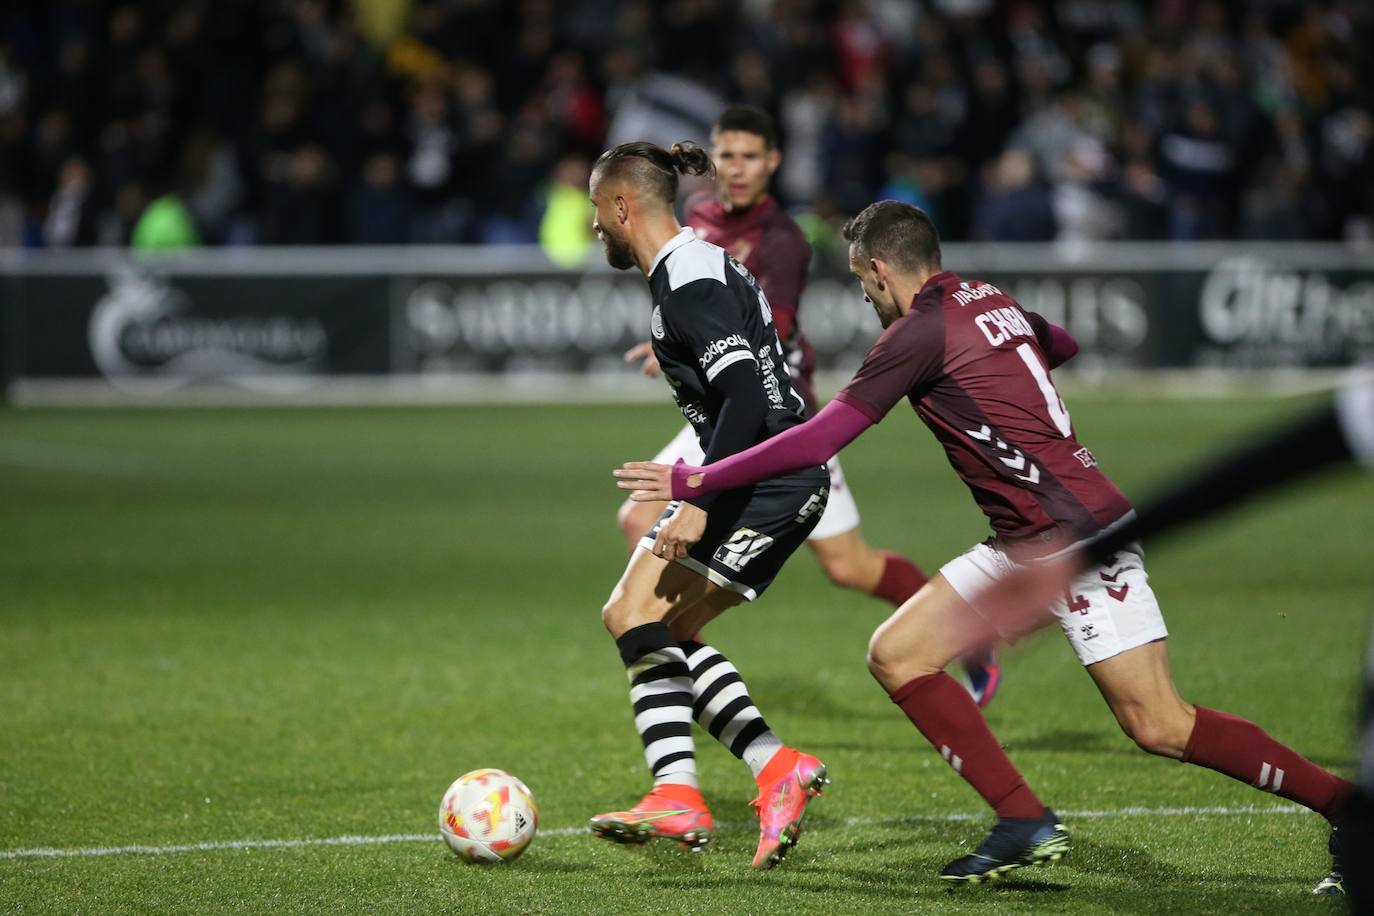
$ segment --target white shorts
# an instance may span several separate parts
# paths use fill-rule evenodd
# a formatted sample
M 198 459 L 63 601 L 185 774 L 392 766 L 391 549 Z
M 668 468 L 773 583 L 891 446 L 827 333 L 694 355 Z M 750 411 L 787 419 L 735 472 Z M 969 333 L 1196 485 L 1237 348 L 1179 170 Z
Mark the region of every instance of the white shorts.
M 1140 552 L 1137 546 L 1119 551 L 1111 564 L 1090 569 L 1079 577 L 1066 597 L 1057 601 L 1052 609 L 1081 664 L 1088 666 L 1144 644 L 1167 637 L 1167 632 L 1157 600 L 1149 585 Z M 990 619 L 978 605 L 977 596 L 990 584 L 1013 569 L 1015 564 L 994 540 L 978 545 L 941 567 L 941 573 L 961 597 Z
M 826 463 L 830 476 L 830 491 L 829 500 L 819 522 L 807 540 L 823 540 L 857 528 L 861 524 L 858 509 L 846 482 L 837 456 Z M 691 424 L 685 426 L 654 458 L 655 463 L 673 464 L 680 458 L 689 464 L 700 466 L 704 461 L 704 455 Z

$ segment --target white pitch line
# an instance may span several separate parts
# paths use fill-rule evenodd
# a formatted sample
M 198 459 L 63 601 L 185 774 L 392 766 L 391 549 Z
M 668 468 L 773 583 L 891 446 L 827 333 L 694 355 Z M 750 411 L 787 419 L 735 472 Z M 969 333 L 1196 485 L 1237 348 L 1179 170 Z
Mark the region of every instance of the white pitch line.
M 437 832 L 420 834 L 350 835 L 322 838 L 276 839 L 218 841 L 164 846 L 138 845 L 111 847 L 45 848 L 0 850 L 0 860 L 118 856 L 123 855 L 166 855 L 208 851 L 336 846 L 363 846 L 402 843 L 433 843 L 439 840 Z M 1203 807 L 1191 806 L 1150 808 L 1136 807 L 1103 810 L 1063 811 L 1060 816 L 1067 820 L 1149 817 L 1205 817 L 1259 815 L 1287 815 L 1306 812 L 1300 805 L 1278 806 Z M 947 823 L 986 820 L 987 812 L 939 815 L 918 815 L 884 818 L 811 819 L 812 826 L 875 826 L 908 823 Z M 563 837 L 587 834 L 586 827 L 565 827 L 540 831 L 540 837 Z M 722 823 L 716 829 L 727 831 L 753 829 L 752 822 Z

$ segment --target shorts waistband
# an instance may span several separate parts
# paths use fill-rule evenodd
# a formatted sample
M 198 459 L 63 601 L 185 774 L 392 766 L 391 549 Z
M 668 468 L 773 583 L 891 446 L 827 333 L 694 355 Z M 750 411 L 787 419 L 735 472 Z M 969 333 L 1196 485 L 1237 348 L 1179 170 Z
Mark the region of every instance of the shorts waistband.
M 1022 536 L 1010 536 L 998 534 L 988 539 L 987 544 L 1000 550 L 1013 560 L 1019 562 L 1033 561 L 1053 554 L 1069 546 L 1073 542 L 1059 528 L 1050 528 L 1032 535 Z

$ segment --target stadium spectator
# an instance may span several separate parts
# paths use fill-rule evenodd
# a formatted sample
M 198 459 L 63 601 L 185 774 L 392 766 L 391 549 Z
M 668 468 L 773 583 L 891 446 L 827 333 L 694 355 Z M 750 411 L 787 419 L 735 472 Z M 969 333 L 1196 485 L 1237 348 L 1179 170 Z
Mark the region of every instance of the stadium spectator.
M 540 221 L 539 233 L 540 243 L 547 257 L 556 264 L 571 267 L 584 263 L 594 241 L 586 218 L 587 202 L 586 188 L 589 175 L 589 164 L 584 158 L 571 154 L 559 161 L 553 172 L 553 178 L 547 190 L 545 208 Z
M 401 183 L 402 169 L 398 156 L 385 152 L 377 152 L 367 159 L 363 168 L 363 183 L 351 189 L 347 207 L 347 241 L 356 244 L 399 244 L 408 242 L 412 207 L 408 189 Z
M 74 155 L 64 161 L 59 171 L 57 186 L 49 205 L 43 229 L 44 242 L 50 247 L 67 247 L 93 244 L 95 237 L 94 215 L 92 205 L 92 184 L 89 166 L 82 157 Z
M 1025 150 L 1009 149 L 1000 158 L 991 172 L 986 194 L 976 209 L 978 216 L 974 237 L 988 241 L 1014 241 L 1043 242 L 1055 239 L 1057 225 L 1048 187 L 1035 175 L 1035 163 Z
M 149 202 L 133 227 L 130 244 L 133 248 L 143 250 L 165 250 L 195 247 L 200 243 L 199 236 L 188 209 L 177 195 L 169 192 L 157 196 Z
M 790 154 L 779 177 L 780 203 L 797 211 L 835 204 L 849 213 L 886 194 L 929 197 L 948 239 L 974 238 L 980 221 L 962 217 L 986 193 L 985 167 L 1013 146 L 1029 149 L 1054 190 L 1060 235 L 1077 238 L 1348 237 L 1374 232 L 1374 68 L 1364 51 L 1374 39 L 1374 7 L 1342 0 L 1295 3 L 1030 3 L 765 0 L 739 5 L 720 2 L 409 0 L 383 6 L 331 0 L 221 4 L 159 0 L 111 5 L 55 0 L 9 10 L 0 25 L 0 239 L 35 244 L 126 243 L 130 187 L 198 159 L 221 196 L 190 201 L 209 244 L 236 244 L 277 240 L 269 200 L 282 155 L 317 148 L 329 165 L 327 187 L 341 208 L 370 187 L 367 168 L 380 143 L 403 164 L 397 190 L 410 196 L 408 239 L 427 242 L 529 240 L 553 163 L 632 137 L 609 133 L 612 124 L 636 125 L 645 100 L 717 99 L 716 108 L 693 116 L 704 128 L 724 104 L 746 102 L 777 116 Z M 87 162 L 92 232 L 48 240 L 53 208 L 70 208 L 71 194 L 58 195 L 59 172 L 72 155 Z M 293 232 L 292 237 L 345 240 L 351 233 Z M 515 160 L 494 176 L 484 167 L 508 151 Z M 512 124 L 533 118 L 541 123 L 513 138 Z

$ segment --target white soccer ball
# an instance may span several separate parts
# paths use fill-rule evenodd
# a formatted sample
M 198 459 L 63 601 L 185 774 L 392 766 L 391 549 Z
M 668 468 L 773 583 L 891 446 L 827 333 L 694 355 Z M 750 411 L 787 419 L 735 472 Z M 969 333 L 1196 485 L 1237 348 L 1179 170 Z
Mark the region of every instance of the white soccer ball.
M 470 863 L 512 862 L 523 853 L 535 836 L 538 818 L 536 806 L 530 791 L 518 778 L 502 770 L 486 768 L 466 773 L 453 782 L 443 796 L 438 815 L 440 831 L 446 843 L 459 857 Z

